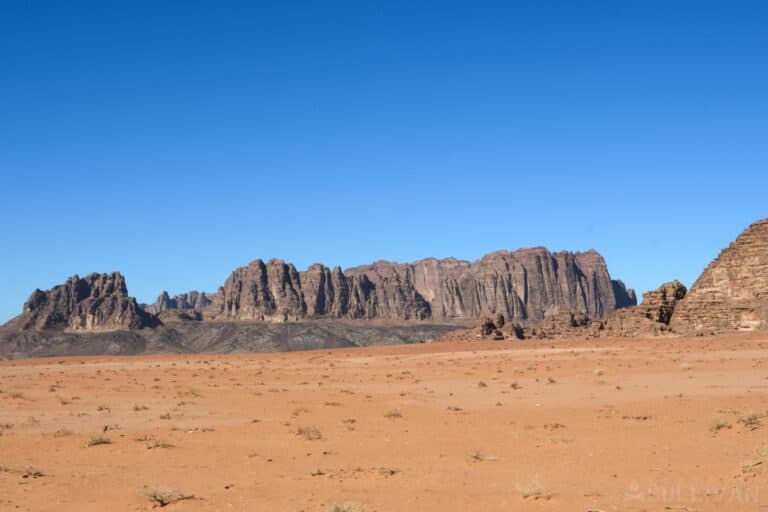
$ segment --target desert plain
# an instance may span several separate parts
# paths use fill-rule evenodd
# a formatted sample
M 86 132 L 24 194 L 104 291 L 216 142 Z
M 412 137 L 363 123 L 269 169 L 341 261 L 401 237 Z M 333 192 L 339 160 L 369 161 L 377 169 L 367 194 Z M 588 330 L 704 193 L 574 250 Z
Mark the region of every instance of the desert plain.
M 416 511 L 478 510 L 661 511 L 768 511 L 768 334 L 748 334 L 717 337 L 535 341 L 449 341 L 424 344 L 264 354 L 101 356 L 6 360 L 0 362 L 0 510 L 60 511 L 145 510 Z

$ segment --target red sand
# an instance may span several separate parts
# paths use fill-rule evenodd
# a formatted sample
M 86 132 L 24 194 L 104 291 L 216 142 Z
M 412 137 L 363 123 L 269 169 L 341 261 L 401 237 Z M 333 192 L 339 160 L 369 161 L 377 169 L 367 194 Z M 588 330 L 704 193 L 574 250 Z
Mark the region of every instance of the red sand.
M 146 495 L 159 489 L 171 489 L 191 498 L 168 505 L 167 510 L 332 510 L 337 505 L 363 511 L 530 510 L 627 511 L 698 510 L 768 510 L 768 336 L 748 335 L 717 338 L 546 342 L 457 342 L 296 353 L 75 358 L 0 361 L 0 510 L 62 511 L 145 510 L 156 505 Z M 96 437 L 106 437 L 112 444 L 87 446 Z

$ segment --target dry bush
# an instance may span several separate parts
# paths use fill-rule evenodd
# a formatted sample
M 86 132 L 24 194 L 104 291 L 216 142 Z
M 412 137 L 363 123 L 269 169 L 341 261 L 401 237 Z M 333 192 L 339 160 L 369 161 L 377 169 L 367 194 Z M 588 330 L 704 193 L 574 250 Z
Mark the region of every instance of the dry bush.
M 486 460 L 486 456 L 484 452 L 477 450 L 470 455 L 471 459 L 475 462 L 481 462 Z
M 163 507 L 184 500 L 197 499 L 194 495 L 185 494 L 183 491 L 169 488 L 159 488 L 148 492 L 146 496 L 153 504 L 154 507 Z
M 102 436 L 95 436 L 91 438 L 90 438 L 87 444 L 88 447 L 96 446 L 101 445 L 105 445 L 112 444 L 112 442 L 109 438 Z
M 360 505 L 351 503 L 338 503 L 332 505 L 329 510 L 329 512 L 362 512 L 362 508 Z
M 149 449 L 160 448 L 158 449 L 169 448 L 173 448 L 176 446 L 172 444 L 161 440 L 156 440 L 148 444 L 147 448 Z
M 313 426 L 305 426 L 301 427 L 298 427 L 296 434 L 300 436 L 307 440 L 317 440 L 322 439 L 322 435 L 321 431 L 317 428 Z
M 751 414 L 751 415 L 739 418 L 738 423 L 742 424 L 746 428 L 750 430 L 756 430 L 761 427 L 762 423 L 761 422 L 761 417 L 756 414 Z
M 517 486 L 518 490 L 525 499 L 544 500 L 548 500 L 552 497 L 552 493 L 544 486 L 538 477 L 535 477 L 529 484 L 522 486 Z

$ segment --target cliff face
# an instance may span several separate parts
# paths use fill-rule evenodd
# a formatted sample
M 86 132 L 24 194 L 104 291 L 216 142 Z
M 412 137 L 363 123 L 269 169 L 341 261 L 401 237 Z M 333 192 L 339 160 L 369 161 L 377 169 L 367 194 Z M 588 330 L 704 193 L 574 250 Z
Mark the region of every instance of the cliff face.
M 35 290 L 24 304 L 23 313 L 8 323 L 21 329 L 84 331 L 99 331 L 123 329 L 134 329 L 156 325 L 157 321 L 154 317 L 141 309 L 134 298 L 128 296 L 125 280 L 120 273 L 102 274 L 93 273 L 81 278 L 76 275 L 69 278 L 66 282 L 47 291 Z
M 688 334 L 706 334 L 739 330 L 744 331 L 768 328 L 768 219 L 763 219 L 752 224 L 709 265 L 693 285 L 687 297 L 679 304 L 672 318 L 671 325 L 676 332 Z
M 562 311 L 579 310 L 593 318 L 601 318 L 618 308 L 636 304 L 635 294 L 619 281 L 611 281 L 604 259 L 595 251 L 580 253 L 551 253 L 542 247 L 511 252 L 501 251 L 490 254 L 476 262 L 431 258 L 411 263 L 378 262 L 344 271 L 316 264 L 299 273 L 294 266 L 280 260 L 256 261 L 233 272 L 214 297 L 204 316 L 212 320 L 245 320 L 290 321 L 308 318 L 388 319 L 392 320 L 457 319 L 475 318 L 485 314 L 501 313 L 511 320 L 539 320 Z
M 460 261 L 452 258 L 440 260 L 432 258 L 418 261 L 412 264 L 397 264 L 382 262 L 347 270 L 348 276 L 368 275 L 373 283 L 404 283 L 428 303 L 433 318 L 477 318 L 484 314 L 503 313 L 507 319 L 526 320 L 538 320 L 561 311 L 572 309 L 582 311 L 592 317 L 601 317 L 620 307 L 635 304 L 634 292 L 628 293 L 622 283 L 611 280 L 604 260 L 597 252 L 573 253 L 566 252 L 552 253 L 542 248 L 494 252 L 475 262 Z

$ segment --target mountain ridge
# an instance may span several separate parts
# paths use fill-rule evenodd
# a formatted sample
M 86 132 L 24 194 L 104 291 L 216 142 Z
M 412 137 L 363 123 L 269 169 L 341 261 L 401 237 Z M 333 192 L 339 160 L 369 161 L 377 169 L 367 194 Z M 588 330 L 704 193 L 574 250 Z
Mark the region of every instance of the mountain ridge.
M 429 257 L 407 263 L 382 260 L 345 269 L 315 263 L 300 271 L 291 263 L 279 258 L 257 259 L 232 271 L 215 293 L 192 291 L 172 296 L 163 290 L 154 304 L 140 305 L 128 295 L 124 277 L 118 273 L 89 275 L 88 279 L 108 284 L 93 289 L 93 297 L 87 286 L 79 292 L 80 278 L 72 275 L 64 284 L 47 291 L 35 290 L 28 300 L 22 314 L 7 323 L 6 327 L 22 329 L 86 331 L 152 328 L 161 322 L 198 321 L 245 321 L 290 322 L 321 319 L 452 322 L 478 318 L 482 315 L 500 313 L 517 320 L 538 320 L 566 309 L 581 308 L 596 318 L 636 302 L 635 292 L 610 277 L 604 258 L 593 249 L 584 252 L 550 251 L 542 246 L 514 250 L 496 250 L 475 261 Z M 112 295 L 105 298 L 103 288 Z

